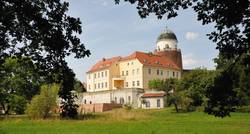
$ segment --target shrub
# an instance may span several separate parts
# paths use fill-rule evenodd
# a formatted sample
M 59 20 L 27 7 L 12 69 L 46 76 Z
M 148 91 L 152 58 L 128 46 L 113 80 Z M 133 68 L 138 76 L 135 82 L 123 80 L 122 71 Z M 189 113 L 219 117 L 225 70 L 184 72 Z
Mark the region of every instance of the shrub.
M 131 110 L 132 108 L 133 107 L 129 104 L 126 104 L 122 106 L 127 110 Z
M 55 84 L 51 84 L 53 85 L 45 85 L 41 86 L 40 94 L 33 97 L 30 104 L 28 104 L 26 112 L 29 117 L 34 118 L 47 118 L 51 116 L 52 112 L 52 110 L 56 108 L 57 104 L 57 95 L 59 90 L 59 86 Z

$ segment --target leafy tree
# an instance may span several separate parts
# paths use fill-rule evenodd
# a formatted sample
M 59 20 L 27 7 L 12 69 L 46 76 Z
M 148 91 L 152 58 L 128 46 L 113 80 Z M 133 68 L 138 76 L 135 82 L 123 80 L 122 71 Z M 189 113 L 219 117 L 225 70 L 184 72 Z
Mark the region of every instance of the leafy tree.
M 74 86 L 74 90 L 79 93 L 84 92 L 86 92 L 86 90 L 82 82 L 76 79 L 75 78 Z
M 55 84 L 51 84 L 53 85 L 45 85 L 41 86 L 41 89 L 40 94 L 33 97 L 31 102 L 28 106 L 26 113 L 27 113 L 29 117 L 36 118 L 47 118 L 50 116 L 51 116 L 52 111 L 56 109 L 57 105 L 57 99 L 58 99 L 57 95 L 59 90 L 59 86 Z
M 0 67 L 4 61 L 5 57 L 14 56 L 26 56 L 31 58 L 35 63 L 39 70 L 39 74 L 46 76 L 47 81 L 51 83 L 55 82 L 61 84 L 59 95 L 62 99 L 62 116 L 69 117 L 75 117 L 77 113 L 77 105 L 74 104 L 74 100 L 75 96 L 70 92 L 74 89 L 74 73 L 68 66 L 65 60 L 66 57 L 73 54 L 75 58 L 82 58 L 90 54 L 89 50 L 85 49 L 84 45 L 77 36 L 82 32 L 80 19 L 69 16 L 66 13 L 68 9 L 69 3 L 58 0 L 31 0 L 21 1 L 1 0 L 0 5 Z
M 250 89 L 249 81 L 250 77 L 249 73 L 250 71 L 250 38 L 250 1 L 248 0 L 177 0 L 123 0 L 133 4 L 137 4 L 138 14 L 143 18 L 147 17 L 150 13 L 154 13 L 158 18 L 162 18 L 164 14 L 169 19 L 178 16 L 178 10 L 182 9 L 193 8 L 197 15 L 198 21 L 201 21 L 203 25 L 214 24 L 214 28 L 215 30 L 208 34 L 210 40 L 217 43 L 217 47 L 215 48 L 219 50 L 219 56 L 216 63 L 217 63 L 221 73 L 214 79 L 214 85 L 207 90 L 206 95 L 209 99 L 208 107 L 206 109 L 207 113 L 222 117 L 230 115 L 230 112 L 233 112 L 236 106 L 243 105 L 245 100 L 248 97 L 238 98 L 240 94 L 244 94 L 249 97 L 250 93 L 249 89 Z M 225 87 L 217 84 L 227 84 Z M 116 4 L 120 2 L 120 0 L 115 0 Z M 219 99 L 222 96 L 224 100 Z M 225 90 L 222 92 L 218 91 L 220 90 Z M 237 73 L 239 72 L 245 72 L 243 73 Z
M 215 71 L 203 69 L 202 68 L 198 68 L 193 70 L 192 70 L 186 73 L 184 73 L 183 77 L 182 77 L 179 85 L 181 90 L 186 90 L 187 92 L 188 97 L 192 98 L 193 102 L 192 103 L 193 106 L 200 106 L 204 103 L 206 99 L 205 95 L 207 87 L 211 85 L 212 80 L 214 77 L 214 75 L 212 74 L 216 73 Z
M 27 101 L 30 101 L 32 97 L 33 96 L 38 93 L 40 85 L 43 81 L 36 72 L 36 69 L 32 61 L 28 58 L 23 58 L 19 59 L 15 57 L 10 57 L 12 58 L 6 58 L 0 69 L 0 103 L 3 108 L 4 108 L 5 112 L 5 114 L 9 114 L 9 112 L 14 112 L 18 114 L 20 114 L 24 113 L 24 109 Z

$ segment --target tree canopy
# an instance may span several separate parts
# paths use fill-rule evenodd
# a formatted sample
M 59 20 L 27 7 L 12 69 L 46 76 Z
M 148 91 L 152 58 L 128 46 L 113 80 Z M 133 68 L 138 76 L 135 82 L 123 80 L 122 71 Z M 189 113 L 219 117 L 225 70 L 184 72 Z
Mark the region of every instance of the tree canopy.
M 219 55 L 217 59 L 216 58 L 217 68 L 221 71 L 214 80 L 214 86 L 211 86 L 207 93 L 209 100 L 208 106 L 205 111 L 209 113 L 214 115 L 223 117 L 229 115 L 238 106 L 244 104 L 239 95 L 239 93 L 249 97 L 250 95 L 250 87 L 249 83 L 250 77 L 249 73 L 250 71 L 250 6 L 250 0 L 123 0 L 126 2 L 137 5 L 139 15 L 143 18 L 147 17 L 151 13 L 155 14 L 160 20 L 165 14 L 168 19 L 178 16 L 178 10 L 183 9 L 192 8 L 197 14 L 197 20 L 202 22 L 203 25 L 212 24 L 214 25 L 214 30 L 208 33 L 208 38 L 217 44 L 216 49 L 220 50 L 219 51 Z M 120 2 L 120 0 L 115 0 L 116 4 Z M 221 92 L 217 90 L 226 90 Z M 224 86 L 225 83 L 228 86 Z M 231 100 L 229 101 L 223 101 L 225 100 Z M 224 97 L 224 93 L 226 94 Z M 219 98 L 222 97 L 223 99 Z
M 69 3 L 61 0 L 28 0 L 24 1 L 14 0 L 1 0 L 0 3 L 0 66 L 1 66 L 5 58 L 13 56 L 21 57 L 23 56 L 31 58 L 39 69 L 38 71 L 40 75 L 44 75 L 50 83 L 56 82 L 61 84 L 59 94 L 63 101 L 62 109 L 64 109 L 62 115 L 64 116 L 71 117 L 75 116 L 76 110 L 76 106 L 74 103 L 74 96 L 70 94 L 74 87 L 73 80 L 74 82 L 74 73 L 68 66 L 65 60 L 66 57 L 73 54 L 75 58 L 82 58 L 90 55 L 90 53 L 81 42 L 77 35 L 82 33 L 80 18 L 75 18 L 68 15 L 66 13 L 68 9 Z

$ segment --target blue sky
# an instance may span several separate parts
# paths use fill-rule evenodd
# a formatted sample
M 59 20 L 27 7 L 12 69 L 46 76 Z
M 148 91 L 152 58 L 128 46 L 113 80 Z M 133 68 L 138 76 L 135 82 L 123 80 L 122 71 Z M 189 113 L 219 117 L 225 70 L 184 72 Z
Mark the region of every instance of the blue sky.
M 68 0 L 70 5 L 68 13 L 69 15 L 80 18 L 82 22 L 83 33 L 79 36 L 81 40 L 85 45 L 85 47 L 91 51 L 91 56 L 83 59 L 75 59 L 72 57 L 68 57 L 67 61 L 76 74 L 77 78 L 82 81 L 86 81 L 85 74 L 98 60 L 115 56 L 124 56 L 129 55 L 135 51 L 142 51 L 146 52 L 153 51 L 156 47 L 156 39 L 160 33 L 166 26 L 174 32 L 178 39 L 178 48 L 182 50 L 183 65 L 185 69 L 188 69 L 200 67 L 205 67 L 212 70 L 215 66 L 213 59 L 217 56 L 218 52 L 215 48 L 215 44 L 209 40 L 206 34 L 212 31 L 213 27 L 212 25 L 206 26 L 202 26 L 201 22 L 198 22 L 196 15 L 191 9 L 182 11 L 179 11 L 179 15 L 173 19 L 167 20 L 165 16 L 160 20 L 153 15 L 151 15 L 145 19 L 141 19 L 138 14 L 136 9 L 136 5 L 132 5 L 128 3 L 121 2 L 119 5 L 115 5 L 114 0 Z

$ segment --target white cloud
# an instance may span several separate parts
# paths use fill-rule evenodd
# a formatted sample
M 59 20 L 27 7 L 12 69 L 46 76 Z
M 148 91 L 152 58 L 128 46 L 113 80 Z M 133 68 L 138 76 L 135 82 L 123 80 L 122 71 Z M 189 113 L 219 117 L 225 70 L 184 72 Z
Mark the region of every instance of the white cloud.
M 194 40 L 198 38 L 199 37 L 199 33 L 193 32 L 187 32 L 186 35 L 186 39 L 189 40 Z
M 91 2 L 94 4 L 104 6 L 108 6 L 108 4 L 109 4 L 107 0 L 96 0 Z
M 183 64 L 184 68 L 192 68 L 196 66 L 197 66 L 198 61 L 195 59 L 194 60 L 194 55 L 191 53 L 190 53 L 186 55 L 183 55 Z

